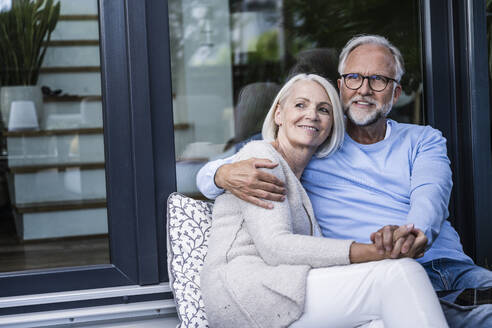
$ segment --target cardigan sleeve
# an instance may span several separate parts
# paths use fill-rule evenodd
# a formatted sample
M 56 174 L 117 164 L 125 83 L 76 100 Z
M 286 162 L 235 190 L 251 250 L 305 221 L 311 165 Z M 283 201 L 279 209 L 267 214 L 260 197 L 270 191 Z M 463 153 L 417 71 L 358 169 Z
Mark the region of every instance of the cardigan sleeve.
M 294 234 L 292 227 L 293 212 L 289 200 L 289 194 L 295 191 L 296 185 L 287 185 L 288 193 L 284 202 L 274 202 L 274 209 L 265 209 L 238 199 L 241 214 L 245 222 L 248 231 L 255 244 L 257 250 L 264 261 L 270 265 L 290 264 L 295 265 L 308 265 L 314 268 L 350 264 L 349 255 L 350 247 L 353 241 L 349 240 L 335 239 Z M 278 163 L 277 159 L 272 148 L 259 142 L 252 145 L 248 144 L 238 155 L 237 159 L 242 160 L 253 156 L 266 158 Z M 267 171 L 286 183 L 286 176 L 281 164 L 275 168 Z M 300 202 L 294 206 L 304 206 Z

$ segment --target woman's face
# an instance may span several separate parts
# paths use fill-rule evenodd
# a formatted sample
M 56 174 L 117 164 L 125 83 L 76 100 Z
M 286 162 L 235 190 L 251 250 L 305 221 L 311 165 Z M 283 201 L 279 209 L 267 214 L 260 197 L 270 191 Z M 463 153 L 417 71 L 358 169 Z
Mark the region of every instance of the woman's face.
M 333 123 L 333 112 L 331 102 L 325 90 L 319 83 L 309 80 L 302 80 L 294 83 L 288 92 L 288 95 L 278 104 L 275 114 L 275 123 L 279 126 L 278 137 L 279 141 L 287 141 L 294 146 L 306 147 L 315 149 L 324 142 L 330 134 Z

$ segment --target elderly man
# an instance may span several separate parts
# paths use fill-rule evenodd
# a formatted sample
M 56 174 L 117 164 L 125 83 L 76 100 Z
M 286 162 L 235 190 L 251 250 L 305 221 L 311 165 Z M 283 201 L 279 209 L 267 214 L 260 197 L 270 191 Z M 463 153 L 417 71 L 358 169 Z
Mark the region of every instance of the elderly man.
M 403 59 L 398 49 L 382 37 L 373 35 L 357 36 L 349 41 L 340 54 L 338 87 L 347 119 L 345 140 L 340 150 L 327 158 L 313 158 L 303 173 L 302 182 L 310 197 L 319 224 L 325 237 L 354 239 L 360 242 L 373 241 L 381 253 L 385 252 L 393 258 L 417 254 L 418 260 L 425 268 L 436 291 L 492 286 L 492 272 L 477 266 L 464 253 L 457 233 L 446 219 L 449 214 L 447 209 L 452 185 L 451 172 L 447 155 L 446 142 L 440 132 L 430 127 L 399 123 L 386 118 L 401 93 L 400 79 L 404 72 Z M 275 205 L 265 200 L 282 201 L 284 190 L 282 184 L 262 168 L 275 167 L 273 163 L 260 159 L 232 163 L 233 158 L 208 163 L 197 175 L 198 188 L 209 198 L 214 198 L 225 189 L 245 200 L 267 208 Z M 452 303 L 455 293 L 442 302 L 444 311 L 451 326 L 492 327 L 492 305 L 473 306 L 465 309 Z M 393 241 L 393 233 L 398 227 L 412 223 L 416 228 L 403 238 Z

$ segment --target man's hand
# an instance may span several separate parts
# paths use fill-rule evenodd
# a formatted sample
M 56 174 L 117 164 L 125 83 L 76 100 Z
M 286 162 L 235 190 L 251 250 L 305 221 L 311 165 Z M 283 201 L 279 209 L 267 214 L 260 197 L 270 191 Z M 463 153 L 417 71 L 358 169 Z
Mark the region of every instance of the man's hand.
M 243 200 L 264 208 L 271 209 L 274 205 L 264 200 L 280 201 L 284 201 L 286 192 L 283 182 L 273 175 L 263 171 L 259 168 L 267 168 L 271 169 L 275 168 L 278 164 L 266 159 L 251 158 L 251 159 L 241 161 L 230 164 L 222 165 L 216 172 L 214 179 L 215 184 L 222 189 L 229 191 L 237 197 Z
M 388 225 L 383 227 L 376 232 L 372 233 L 370 237 L 371 241 L 374 243 L 379 254 L 383 254 L 386 252 L 391 252 L 393 248 L 393 235 L 395 231 L 400 227 L 396 225 Z
M 415 258 L 422 257 L 424 253 L 427 242 L 427 238 L 423 232 L 419 229 L 415 228 L 413 224 L 408 224 L 401 226 L 391 225 L 385 226 L 376 232 L 372 233 L 370 237 L 371 241 L 374 243 L 379 254 L 385 254 L 390 258 L 410 257 Z
M 415 259 L 423 257 L 427 246 L 428 240 L 427 236 L 425 235 L 423 231 L 417 228 L 413 228 L 412 234 L 416 235 L 415 240 L 413 244 L 405 255 L 408 257 L 414 258 Z

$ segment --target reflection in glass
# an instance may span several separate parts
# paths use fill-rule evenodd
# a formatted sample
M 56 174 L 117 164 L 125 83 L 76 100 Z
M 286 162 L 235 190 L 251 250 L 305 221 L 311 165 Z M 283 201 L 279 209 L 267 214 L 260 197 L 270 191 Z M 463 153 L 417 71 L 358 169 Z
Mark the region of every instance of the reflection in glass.
M 45 38 L 46 49 L 36 86 L 26 87 L 4 82 L 0 89 L 0 103 L 2 118 L 0 172 L 0 272 L 109 263 L 109 254 L 103 136 L 97 0 L 83 1 L 60 0 L 60 18 L 49 40 Z M 0 3 L 1 14 L 9 12 L 8 0 Z M 9 67 L 11 74 L 23 74 L 22 70 Z M 9 30 L 9 37 L 14 39 L 15 33 Z M 35 111 L 26 109 L 32 107 Z
M 338 78 L 338 53 L 352 36 L 363 33 L 384 35 L 401 49 L 405 59 L 406 71 L 402 81 L 403 93 L 391 114 L 399 122 L 423 123 L 421 96 L 422 92 L 420 39 L 418 1 L 364 0 L 318 0 L 312 1 L 288 0 L 169 0 L 169 16 L 171 47 L 171 57 L 178 191 L 200 198 L 195 185 L 195 177 L 198 170 L 206 161 L 233 154 L 237 146 L 231 146 L 258 133 L 263 120 L 262 113 L 268 109 L 271 100 L 261 103 L 260 99 L 268 99 L 267 85 L 281 85 L 290 74 L 305 72 L 316 72 L 335 82 Z M 251 106 L 243 105 L 254 101 L 246 99 L 242 93 L 256 85 L 264 85 L 251 96 L 258 104 Z

